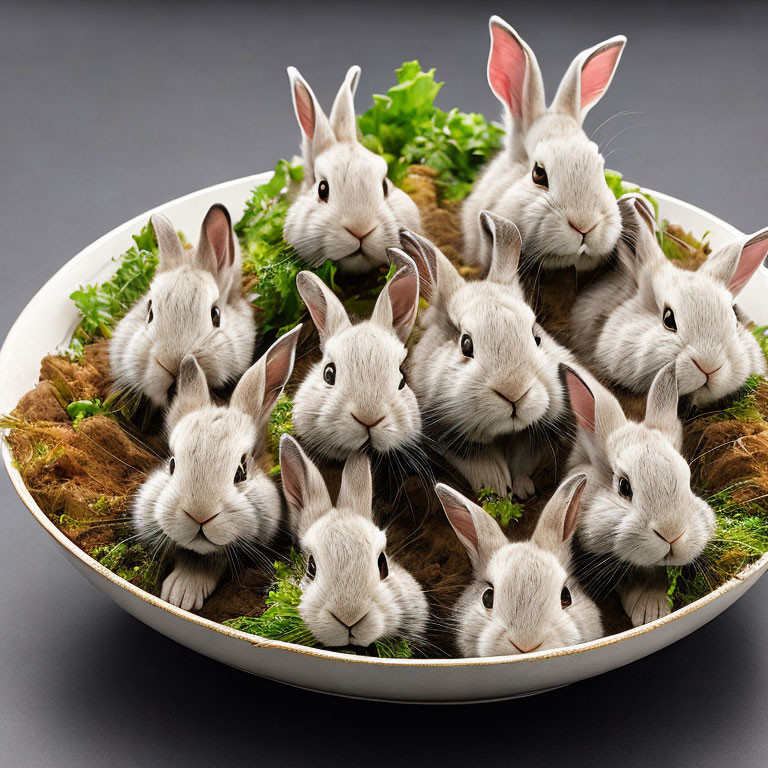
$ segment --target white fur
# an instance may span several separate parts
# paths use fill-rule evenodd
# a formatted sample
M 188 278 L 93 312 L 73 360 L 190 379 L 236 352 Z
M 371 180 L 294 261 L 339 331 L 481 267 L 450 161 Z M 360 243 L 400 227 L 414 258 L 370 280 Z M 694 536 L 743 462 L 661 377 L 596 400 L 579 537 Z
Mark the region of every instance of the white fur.
M 283 435 L 280 447 L 281 474 L 295 532 L 302 552 L 309 563 L 311 557 L 316 566 L 314 578 L 308 571 L 301 583 L 302 596 L 298 611 L 311 632 L 319 642 L 328 647 L 356 646 L 365 647 L 380 639 L 405 638 L 417 642 L 422 638 L 428 618 L 427 601 L 418 583 L 407 571 L 386 555 L 388 572 L 383 578 L 378 561 L 387 548 L 386 534 L 373 522 L 370 462 L 362 454 L 355 454 L 348 459 L 343 472 L 341 488 L 335 507 L 331 502 L 322 476 L 294 439 Z
M 159 549 L 174 552 L 175 567 L 162 586 L 161 597 L 185 609 L 199 609 L 229 565 L 236 567 L 274 539 L 281 517 L 281 501 L 277 488 L 256 463 L 264 447 L 266 421 L 292 369 L 298 328 L 279 339 L 243 377 L 234 392 L 229 407 L 212 405 L 204 374 L 192 355 L 184 358 L 180 369 L 178 394 L 167 416 L 171 459 L 151 474 L 139 490 L 133 506 L 133 521 L 140 538 Z M 240 480 L 236 473 L 245 457 L 246 477 Z
M 678 393 L 674 364 L 669 364 L 659 372 L 649 393 L 645 419 L 640 423 L 627 419 L 615 397 L 592 378 L 566 371 L 566 379 L 578 426 L 577 441 L 569 461 L 570 471 L 586 474 L 588 478 L 578 525 L 577 540 L 585 551 L 613 565 L 614 573 L 627 573 L 620 581 L 618 589 L 623 605 L 636 626 L 649 614 L 654 618 L 668 613 L 666 567 L 689 564 L 700 555 L 714 531 L 715 517 L 711 507 L 692 492 L 690 468 L 681 454 L 682 426 L 677 416 Z M 629 479 L 632 493 L 628 499 L 619 492 L 621 477 Z M 599 581 L 598 572 L 591 574 Z
M 768 252 L 765 230 L 710 255 L 696 272 L 681 269 L 663 255 L 655 236 L 636 211 L 630 238 L 621 245 L 620 269 L 578 295 L 572 314 L 572 334 L 577 347 L 594 369 L 614 383 L 639 393 L 647 392 L 656 374 L 662 366 L 675 360 L 680 393 L 698 407 L 709 405 L 737 392 L 749 375 L 765 375 L 767 362 L 755 338 L 739 319 L 734 307 L 735 289 L 729 287 L 745 250 L 764 242 Z M 678 332 L 669 331 L 662 322 L 666 307 L 673 310 Z M 762 259 L 755 259 L 755 270 Z
M 621 231 L 620 218 L 615 199 L 604 179 L 604 160 L 596 144 L 588 139 L 582 127 L 585 114 L 607 90 L 610 78 L 598 95 L 592 94 L 589 103 L 583 104 L 580 92 L 580 80 L 583 66 L 607 50 L 621 51 L 626 41 L 622 36 L 612 38 L 578 55 L 565 75 L 552 105 L 546 109 L 542 77 L 534 53 L 507 23 L 495 15 L 490 22 L 492 41 L 489 63 L 489 83 L 504 105 L 507 139 L 505 147 L 487 166 L 462 208 L 462 226 L 465 243 L 465 262 L 488 266 L 491 251 L 477 224 L 480 211 L 489 210 L 514 221 L 520 229 L 525 247 L 524 257 L 527 262 L 547 268 L 558 268 L 574 265 L 578 271 L 592 269 L 609 256 Z M 505 65 L 499 52 L 504 44 L 516 46 L 520 53 L 519 66 L 525 67 L 525 73 L 509 72 L 510 81 L 518 80 L 519 88 L 512 87 L 511 99 L 495 85 L 495 78 L 505 75 L 497 69 Z M 534 162 L 544 167 L 549 181 L 548 189 L 534 183 L 531 176 Z
M 312 456 L 324 459 L 341 460 L 366 446 L 379 455 L 416 449 L 421 433 L 421 420 L 415 395 L 407 381 L 401 388 L 406 351 L 405 343 L 415 321 L 419 293 L 417 267 L 403 253 L 400 257 L 405 265 L 381 291 L 371 319 L 352 325 L 340 301 L 324 283 L 312 273 L 302 272 L 297 278 L 298 288 L 314 319 L 320 336 L 322 359 L 309 370 L 294 397 L 293 420 L 297 436 Z M 329 363 L 335 366 L 335 384 L 327 384 L 323 373 Z
M 602 625 L 598 608 L 576 582 L 570 572 L 570 541 L 585 480 L 584 475 L 569 478 L 558 488 L 543 511 L 531 541 L 510 543 L 494 520 L 481 508 L 445 485 L 439 484 L 436 489 L 448 518 L 470 557 L 474 577 L 455 605 L 456 638 L 461 654 L 468 657 L 508 655 L 562 648 L 602 637 Z M 571 592 L 572 604 L 564 608 L 560 601 L 564 585 Z M 493 606 L 489 609 L 483 603 L 483 593 L 489 588 L 493 588 Z
M 340 262 L 339 268 L 349 273 L 362 273 L 388 262 L 387 248 L 397 245 L 399 228 L 419 229 L 420 223 L 418 209 L 410 197 L 387 179 L 387 164 L 383 158 L 367 149 L 358 141 L 353 99 L 361 68 L 351 67 L 337 95 L 329 120 L 321 109 L 311 89 L 294 67 L 288 69 L 295 109 L 302 134 L 304 177 L 301 190 L 287 213 L 284 229 L 285 240 L 311 265 L 316 266 L 329 259 Z M 329 190 L 327 200 L 322 200 L 317 192 L 320 182 L 328 183 Z
M 139 392 L 157 406 L 167 406 L 183 357 L 193 354 L 204 371 L 211 387 L 218 388 L 237 380 L 252 362 L 256 332 L 253 309 L 241 293 L 241 268 L 238 244 L 232 233 L 229 215 L 224 206 L 214 205 L 205 216 L 197 249 L 184 249 L 171 223 L 161 214 L 153 214 L 152 221 L 159 242 L 159 265 L 149 290 L 117 325 L 110 343 L 110 360 L 115 392 Z M 220 326 L 215 328 L 211 317 L 214 305 L 220 310 Z M 150 301 L 152 310 L 151 322 L 149 315 Z
M 408 357 L 408 376 L 420 406 L 426 435 L 438 442 L 442 454 L 462 472 L 475 490 L 487 486 L 503 494 L 511 491 L 523 500 L 535 492 L 531 478 L 547 445 L 547 429 L 556 432 L 568 412 L 558 366 L 573 357 L 538 325 L 534 312 L 524 300 L 517 273 L 521 239 L 513 223 L 485 211 L 483 231 L 491 243 L 492 260 L 488 275 L 483 281 L 465 281 L 450 262 L 430 241 L 404 232 L 402 245 L 417 262 L 424 294 L 430 301 L 430 308 L 420 317 L 424 333 Z M 464 334 L 471 335 L 475 357 L 465 358 L 460 345 Z

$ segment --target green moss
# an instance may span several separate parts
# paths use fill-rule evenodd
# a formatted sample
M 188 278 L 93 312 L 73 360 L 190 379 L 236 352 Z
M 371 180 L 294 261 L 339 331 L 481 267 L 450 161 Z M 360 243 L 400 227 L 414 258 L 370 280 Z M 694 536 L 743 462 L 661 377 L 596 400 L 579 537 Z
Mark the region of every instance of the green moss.
M 764 421 L 764 416 L 759 407 L 756 397 L 757 390 L 766 380 L 761 376 L 753 375 L 748 377 L 742 389 L 743 395 L 737 400 L 722 410 L 709 416 L 711 421 L 726 421 L 735 420 L 743 422 L 749 422 Z
M 388 165 L 388 175 L 396 185 L 402 184 L 410 165 L 425 164 L 437 172 L 435 182 L 442 199 L 456 201 L 468 196 L 477 173 L 502 145 L 504 132 L 500 125 L 487 121 L 481 114 L 460 112 L 457 108 L 446 113 L 435 106 L 434 101 L 443 84 L 435 80 L 435 69 L 423 71 L 418 61 L 409 61 L 396 70 L 397 82 L 385 95 L 373 95 L 373 105 L 357 118 L 362 143 L 372 151 L 383 156 Z
M 294 435 L 294 428 L 292 420 L 292 402 L 288 395 L 283 393 L 276 403 L 275 407 L 270 416 L 267 428 L 267 447 L 271 454 L 275 463 L 278 464 L 279 458 L 279 446 L 280 440 L 283 434 Z
M 513 502 L 508 497 L 503 496 L 488 488 L 484 488 L 478 492 L 477 496 L 483 509 L 489 514 L 503 527 L 508 526 L 513 520 L 517 520 L 523 516 L 525 509 L 524 505 L 518 502 Z
M 714 536 L 699 559 L 693 564 L 679 568 L 670 569 L 670 584 L 669 597 L 672 605 L 677 608 L 697 600 L 716 589 L 768 551 L 768 500 L 762 495 L 743 499 L 744 491 L 749 489 L 745 483 L 735 485 L 713 494 L 707 500 L 715 511 L 717 522 Z
M 751 330 L 767 359 L 768 357 L 768 325 L 763 326 L 753 327 Z
M 289 563 L 278 561 L 274 563 L 275 579 L 266 599 L 266 609 L 260 617 L 243 616 L 225 621 L 226 625 L 235 629 L 270 639 L 293 643 L 309 647 L 317 647 L 319 643 L 306 626 L 299 613 L 298 607 L 300 603 L 302 594 L 299 585 L 307 567 L 302 556 L 292 549 Z M 410 645 L 405 639 L 383 639 L 374 643 L 368 651 L 383 658 L 409 658 L 414 654 Z M 354 649 L 344 649 L 345 652 L 355 653 Z
M 68 353 L 73 360 L 82 357 L 83 345 L 102 337 L 109 338 L 115 325 L 128 311 L 136 300 L 146 293 L 158 262 L 158 247 L 153 228 L 149 221 L 138 234 L 133 235 L 134 245 L 114 260 L 120 264 L 113 277 L 101 284 L 82 286 L 70 295 L 81 314 L 81 320 L 75 332 Z
M 120 577 L 149 592 L 156 592 L 160 571 L 160 563 L 149 558 L 143 547 L 139 544 L 129 544 L 124 541 L 114 545 L 99 546 L 88 553 L 102 565 Z

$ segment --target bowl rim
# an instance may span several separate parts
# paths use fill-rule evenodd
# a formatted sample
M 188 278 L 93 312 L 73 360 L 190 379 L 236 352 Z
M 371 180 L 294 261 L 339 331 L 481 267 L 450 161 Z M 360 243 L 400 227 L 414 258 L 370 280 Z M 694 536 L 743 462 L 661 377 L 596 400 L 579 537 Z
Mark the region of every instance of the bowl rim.
M 335 661 L 381 666 L 436 667 L 470 667 L 520 663 L 549 658 L 575 655 L 617 644 L 645 634 L 682 618 L 702 608 L 721 597 L 741 583 L 756 577 L 768 564 L 768 553 L 743 569 L 718 588 L 692 603 L 650 623 L 592 641 L 562 648 L 512 656 L 396 659 L 357 655 L 321 648 L 312 648 L 243 632 L 177 607 L 119 577 L 81 549 L 53 524 L 33 499 L 14 463 L 8 442 L 3 438 L 2 445 L 3 462 L 15 491 L 26 508 L 53 540 L 84 565 L 133 596 L 180 619 L 256 647 L 269 648 Z M 61 266 L 29 300 L 9 330 L 0 350 L 0 365 L 8 353 L 9 343 L 24 320 L 25 314 L 38 295 L 64 271 L 69 269 L 89 252 L 134 224 L 145 221 L 158 209 L 179 204 L 203 194 L 245 183 L 255 185 L 267 180 L 273 173 L 266 172 L 230 180 L 195 191 L 165 202 L 120 224 L 88 245 Z M 642 191 L 707 218 L 737 237 L 744 236 L 739 230 L 715 216 L 691 204 L 666 194 L 643 188 Z

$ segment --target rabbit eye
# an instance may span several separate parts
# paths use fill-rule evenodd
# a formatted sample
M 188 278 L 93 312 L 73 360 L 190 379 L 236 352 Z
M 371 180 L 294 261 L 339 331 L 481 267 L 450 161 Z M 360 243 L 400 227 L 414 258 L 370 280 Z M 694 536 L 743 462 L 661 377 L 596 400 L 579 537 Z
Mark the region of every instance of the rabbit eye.
M 240 462 L 236 470 L 234 478 L 234 483 L 241 483 L 247 479 L 247 456 L 245 453 L 241 458 Z
M 572 605 L 572 597 L 570 592 L 566 585 L 564 586 L 561 592 L 560 600 L 562 609 L 565 609 Z
M 534 163 L 532 174 L 532 182 L 538 186 L 549 189 L 547 173 L 544 167 L 538 163 Z
M 474 354 L 473 342 L 471 336 L 465 332 L 461 337 L 460 341 L 460 345 L 461 351 L 464 356 L 468 358 L 473 358 Z
M 674 313 L 672 309 L 668 307 L 665 307 L 663 315 L 663 323 L 666 328 L 671 331 L 677 332 L 677 327 Z
M 170 476 L 174 474 L 176 465 L 175 458 L 171 457 L 168 468 Z
M 485 608 L 489 610 L 492 609 L 494 601 L 494 592 L 493 587 L 489 587 L 483 592 L 482 597 L 482 603 Z
M 147 324 L 150 324 L 153 320 L 154 319 L 153 308 L 152 300 L 150 299 L 148 303 L 147 316 L 146 320 Z
M 632 500 L 633 493 L 632 488 L 630 482 L 626 476 L 622 476 L 619 480 L 618 487 L 619 493 L 628 500 Z
M 315 578 L 317 570 L 316 564 L 313 556 L 310 555 L 307 561 L 306 572 L 307 577 L 312 580 Z
M 541 337 L 537 331 L 538 330 L 534 327 L 533 331 L 533 335 L 536 346 L 540 346 L 541 342 Z
M 406 377 L 402 369 L 400 369 L 401 379 L 397 389 L 401 390 L 405 387 L 406 383 Z
M 328 201 L 329 193 L 329 183 L 325 180 L 321 180 L 318 186 L 318 196 L 321 201 L 326 202 Z
M 323 372 L 323 378 L 326 383 L 330 385 L 335 385 L 336 369 L 335 364 L 331 362 L 326 365 Z
M 385 177 L 383 181 L 383 191 L 384 197 L 388 196 L 389 189 L 388 182 L 387 178 Z
M 221 321 L 221 314 L 220 309 L 217 305 L 213 305 L 211 309 L 211 317 L 212 323 L 215 328 L 219 328 Z
M 379 556 L 377 566 L 378 564 L 378 568 L 381 581 L 382 580 L 386 579 L 389 573 L 387 560 L 386 556 L 383 551 Z

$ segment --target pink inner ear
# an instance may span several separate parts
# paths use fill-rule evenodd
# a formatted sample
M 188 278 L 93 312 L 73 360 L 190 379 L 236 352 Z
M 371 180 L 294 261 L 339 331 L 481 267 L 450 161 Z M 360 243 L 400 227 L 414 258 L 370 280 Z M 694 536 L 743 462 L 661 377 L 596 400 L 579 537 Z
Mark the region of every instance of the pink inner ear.
M 215 209 L 206 227 L 206 234 L 215 254 L 217 262 L 217 268 L 219 271 L 232 265 L 234 261 L 234 252 L 230 245 L 230 225 L 226 215 L 219 209 Z
M 580 500 L 585 487 L 586 483 L 582 482 L 581 486 L 575 492 L 568 506 L 565 517 L 563 535 L 563 540 L 568 540 L 575 530 Z
M 763 262 L 768 254 L 768 231 L 764 231 L 746 244 L 742 250 L 735 273 L 729 285 L 729 289 L 733 295 L 737 295 L 747 283 L 755 272 Z
M 582 68 L 581 77 L 581 109 L 586 108 L 598 100 L 604 93 L 610 82 L 622 49 L 621 45 L 617 44 L 597 52 L 591 56 Z
M 527 60 L 525 52 L 518 41 L 503 27 L 494 24 L 491 26 L 492 44 L 488 67 L 488 77 L 489 83 L 495 95 L 507 105 L 514 117 L 523 118 L 523 90 L 527 66 Z
M 446 514 L 451 524 L 457 533 L 472 549 L 476 553 L 478 549 L 478 539 L 477 534 L 471 514 L 467 509 L 460 505 L 451 498 L 445 498 L 444 501 Z
M 594 433 L 595 429 L 595 401 L 594 396 L 585 383 L 572 371 L 568 370 L 566 373 L 566 378 L 571 406 L 575 414 L 579 426 L 586 431 Z
M 388 292 L 392 310 L 393 328 L 408 328 L 413 321 L 418 299 L 418 282 L 416 274 L 410 269 L 406 269 L 399 277 L 395 275 L 388 286 Z
M 277 394 L 285 384 L 290 376 L 293 368 L 296 341 L 298 337 L 296 332 L 281 337 L 269 351 L 266 362 L 265 384 L 264 391 L 265 396 L 264 408 L 270 410 L 277 398 Z
M 294 86 L 294 92 L 297 115 L 301 128 L 310 140 L 313 138 L 315 130 L 315 111 L 312 96 L 304 85 L 300 82 L 296 82 Z
M 303 504 L 303 481 L 306 468 L 305 468 L 303 460 L 297 449 L 289 443 L 284 447 L 281 446 L 280 458 L 281 466 L 281 480 L 283 491 L 287 499 L 299 509 Z

